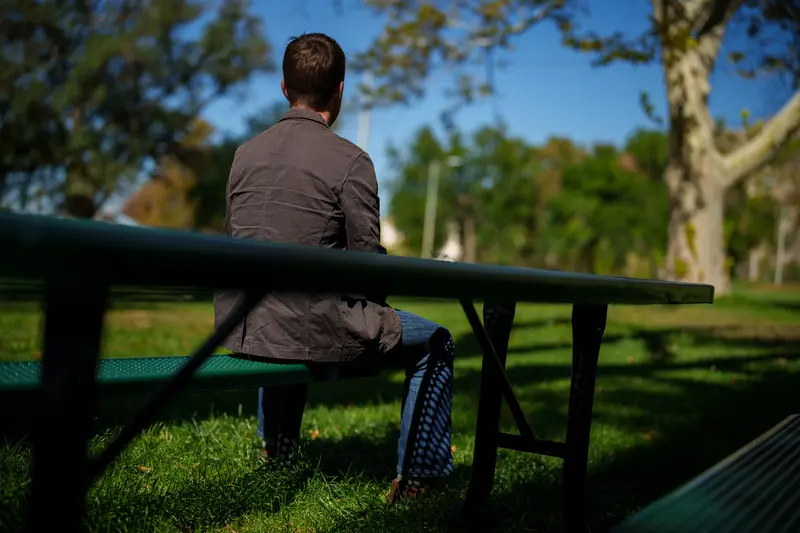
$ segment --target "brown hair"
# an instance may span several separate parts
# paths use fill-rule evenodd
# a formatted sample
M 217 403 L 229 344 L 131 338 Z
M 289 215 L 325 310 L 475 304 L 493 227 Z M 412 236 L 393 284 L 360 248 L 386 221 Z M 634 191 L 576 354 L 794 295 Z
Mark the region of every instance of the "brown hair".
M 285 85 L 291 105 L 303 105 L 315 110 L 323 110 L 334 95 L 345 76 L 346 60 L 343 50 L 333 38 L 320 33 L 309 33 L 291 39 L 285 50 L 282 66 Z

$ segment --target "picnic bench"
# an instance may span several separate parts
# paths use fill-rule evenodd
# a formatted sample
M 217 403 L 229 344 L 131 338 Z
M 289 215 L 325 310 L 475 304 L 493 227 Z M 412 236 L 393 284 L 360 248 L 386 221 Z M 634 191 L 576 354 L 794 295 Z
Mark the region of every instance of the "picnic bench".
M 42 283 L 45 318 L 41 364 L 0 363 L 0 392 L 13 386 L 36 387 L 40 400 L 32 438 L 32 474 L 29 527 L 31 531 L 74 530 L 79 527 L 86 493 L 91 483 L 152 420 L 168 401 L 188 386 L 239 387 L 286 383 L 289 379 L 317 379 L 296 365 L 271 365 L 228 361 L 228 356 L 212 356 L 218 345 L 269 291 L 378 294 L 458 299 L 483 351 L 481 382 L 471 481 L 462 508 L 462 516 L 471 516 L 486 508 L 492 486 L 498 447 L 563 458 L 563 514 L 569 531 L 587 531 L 584 495 L 597 364 L 609 304 L 712 304 L 713 286 L 427 260 L 233 239 L 211 235 L 120 226 L 107 223 L 0 213 L 0 277 L 38 280 Z M 100 360 L 100 339 L 111 286 L 222 288 L 222 284 L 245 295 L 227 320 L 218 326 L 189 358 L 156 361 L 159 370 L 146 372 L 141 363 Z M 508 344 L 517 302 L 572 303 L 573 357 L 566 437 L 564 443 L 537 439 L 526 419 L 504 370 Z M 98 387 L 138 382 L 160 385 L 143 407 L 97 457 L 87 457 L 86 450 Z M 499 432 L 501 402 L 504 397 L 516 423 L 518 435 Z M 483 324 L 473 303 L 483 299 Z M 62 512 L 51 513 L 52 501 L 60 501 Z
M 800 432 L 800 415 L 791 415 L 759 437 L 686 484 L 647 507 L 614 529 L 614 533 L 786 533 L 800 531 Z

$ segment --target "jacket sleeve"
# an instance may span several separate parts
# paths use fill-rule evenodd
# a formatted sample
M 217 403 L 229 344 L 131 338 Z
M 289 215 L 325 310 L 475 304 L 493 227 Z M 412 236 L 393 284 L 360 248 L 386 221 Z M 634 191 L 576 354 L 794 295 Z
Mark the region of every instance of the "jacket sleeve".
M 386 254 L 386 249 L 380 244 L 380 202 L 378 194 L 378 185 L 373 163 L 367 154 L 362 152 L 355 160 L 342 184 L 340 195 L 340 204 L 345 220 L 345 226 L 348 250 Z M 385 304 L 387 294 L 366 295 L 366 299 L 375 302 Z
M 378 185 L 373 163 L 367 154 L 362 152 L 355 160 L 342 185 L 340 196 L 340 204 L 344 215 L 348 250 L 370 252 L 386 254 L 386 249 L 380 244 L 380 201 L 378 195 Z

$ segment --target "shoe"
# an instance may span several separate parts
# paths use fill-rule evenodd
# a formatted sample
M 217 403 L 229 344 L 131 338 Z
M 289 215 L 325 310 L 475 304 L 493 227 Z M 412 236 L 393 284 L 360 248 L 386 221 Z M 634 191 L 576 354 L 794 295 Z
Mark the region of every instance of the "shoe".
M 393 480 L 389 494 L 387 496 L 387 502 L 390 507 L 395 503 L 425 496 L 429 496 L 440 491 L 440 484 L 438 478 L 431 478 L 422 480 L 412 479 L 408 480 L 404 479 L 399 480 L 397 479 Z
M 295 441 L 288 435 L 280 433 L 277 440 L 266 440 L 262 441 L 262 448 L 260 452 L 261 457 L 266 460 L 274 458 L 282 462 L 284 466 L 288 467 L 292 465 L 292 460 L 294 453 Z

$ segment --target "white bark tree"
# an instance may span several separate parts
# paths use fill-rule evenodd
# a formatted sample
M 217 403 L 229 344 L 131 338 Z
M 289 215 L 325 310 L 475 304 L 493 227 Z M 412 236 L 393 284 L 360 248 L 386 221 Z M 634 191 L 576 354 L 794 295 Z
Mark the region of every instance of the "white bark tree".
M 753 174 L 771 162 L 781 148 L 800 126 L 800 91 L 794 93 L 777 113 L 765 123 L 758 134 L 731 152 L 724 154 L 717 148 L 714 137 L 715 124 L 708 105 L 711 88 L 709 80 L 717 61 L 725 32 L 735 13 L 744 7 L 742 1 L 693 0 L 686 2 L 671 0 L 653 0 L 655 25 L 659 35 L 662 61 L 667 88 L 670 143 L 668 166 L 665 175 L 672 202 L 666 270 L 668 277 L 681 280 L 708 283 L 715 285 L 718 295 L 730 292 L 730 278 L 723 233 L 724 198 L 726 190 L 737 182 Z
M 732 152 L 723 154 L 714 143 L 714 120 L 709 109 L 710 78 L 720 55 L 723 40 L 735 22 L 738 29 L 745 27 L 748 40 L 757 50 L 755 54 L 734 53 L 729 56 L 746 76 L 779 72 L 790 74 L 796 91 L 800 66 L 800 13 L 795 3 L 784 0 L 652 0 L 653 12 L 648 30 L 630 39 L 623 30 L 606 36 L 580 31 L 578 23 L 582 13 L 578 0 L 434 0 L 415 2 L 392 0 L 364 0 L 369 6 L 388 17 L 387 26 L 368 51 L 359 57 L 359 65 L 376 74 L 378 82 L 369 90 L 375 101 L 404 102 L 423 93 L 425 80 L 436 66 L 473 66 L 476 59 L 486 60 L 486 79 L 473 79 L 467 71 L 457 77 L 456 92 L 464 103 L 493 92 L 492 53 L 508 49 L 514 37 L 545 21 L 555 22 L 563 36 L 563 45 L 598 56 L 598 66 L 620 61 L 635 63 L 661 62 L 665 74 L 670 144 L 669 163 L 665 176 L 672 204 L 665 274 L 673 279 L 714 284 L 718 295 L 730 292 L 730 276 L 723 236 L 724 194 L 729 187 L 769 164 L 781 146 L 800 128 L 800 92 L 795 92 L 772 118 L 762 125 L 759 133 Z M 652 112 L 652 106 L 643 94 L 642 105 Z

